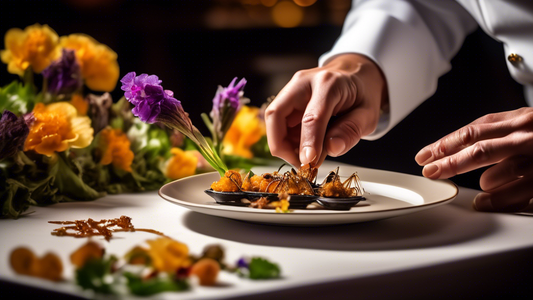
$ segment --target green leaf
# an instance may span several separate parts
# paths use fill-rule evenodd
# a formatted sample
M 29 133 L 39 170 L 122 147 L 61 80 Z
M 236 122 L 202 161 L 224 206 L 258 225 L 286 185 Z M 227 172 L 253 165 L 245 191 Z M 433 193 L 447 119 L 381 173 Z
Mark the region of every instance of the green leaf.
M 170 153 L 171 145 L 169 137 L 166 131 L 162 129 L 158 128 L 152 125 L 148 132 L 148 139 L 146 147 L 148 157 L 151 158 L 161 156 L 165 157 Z
M 69 161 L 64 152 L 62 152 L 57 154 L 57 162 L 50 167 L 50 175 L 55 177 L 54 185 L 58 190 L 59 194 L 64 198 L 62 200 L 68 201 L 77 200 L 93 200 L 102 197 L 106 194 L 104 193 L 96 191 L 85 183 L 82 178 L 82 170 L 78 169 L 78 167 Z M 73 169 L 77 169 L 75 173 Z
M 1 163 L 0 164 L 0 203 L 2 210 L 2 217 L 18 218 L 28 209 L 30 205 L 53 203 L 58 201 L 57 188 L 52 187 L 53 177 L 48 175 L 47 171 L 39 168 L 37 164 L 28 157 L 24 152 L 20 151 L 13 157 Z
M 19 217 L 23 212 L 27 210 L 32 203 L 30 197 L 31 193 L 29 189 L 22 183 L 18 181 L 11 179 L 7 179 L 0 190 L 0 200 L 2 211 L 2 217 L 7 217 L 15 219 Z
M 248 275 L 250 279 L 270 279 L 279 278 L 281 271 L 278 265 L 267 260 L 259 257 L 253 257 L 250 262 L 248 267 L 249 269 L 249 275 Z
M 11 83 L 1 88 L 0 89 L 0 111 L 9 110 L 14 113 L 18 115 L 23 114 L 30 112 L 33 108 L 35 101 L 35 91 L 33 87 L 29 84 L 25 85 L 15 80 Z
M 164 292 L 170 291 L 175 292 L 180 291 L 184 291 L 189 289 L 189 284 L 184 280 L 173 279 L 171 275 L 167 275 L 162 277 L 157 277 L 144 280 L 139 276 L 130 272 L 124 272 L 123 274 L 127 279 L 127 285 L 129 288 L 131 293 L 140 296 L 148 296 Z
M 108 294 L 114 294 L 113 285 L 114 281 L 111 273 L 113 265 L 117 260 L 117 258 L 113 256 L 105 258 L 93 258 L 86 262 L 84 266 L 76 270 L 75 278 L 78 285 L 84 289 L 91 290 L 97 293 Z

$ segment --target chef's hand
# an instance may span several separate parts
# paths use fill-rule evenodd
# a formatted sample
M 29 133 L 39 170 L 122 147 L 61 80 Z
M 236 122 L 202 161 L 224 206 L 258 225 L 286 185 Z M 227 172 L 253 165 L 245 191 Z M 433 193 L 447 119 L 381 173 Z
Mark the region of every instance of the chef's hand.
M 482 167 L 495 164 L 484 172 L 480 179 L 480 186 L 484 192 L 478 194 L 474 200 L 473 205 L 476 210 L 483 211 L 500 211 L 513 212 L 520 211 L 527 207 L 533 196 L 533 108 L 528 107 L 512 111 L 486 115 L 464 127 L 423 148 L 415 157 L 418 164 L 424 166 L 422 173 L 426 177 L 433 179 L 447 178 Z
M 385 80 L 378 66 L 371 60 L 361 55 L 355 54 L 344 54 L 335 57 L 322 67 L 299 71 L 295 74 L 288 84 L 283 88 L 266 110 L 266 123 L 268 143 L 272 154 L 283 159 L 296 167 L 310 163 L 315 164 L 317 168 L 324 160 L 326 155 L 337 156 L 344 154 L 359 142 L 360 138 L 373 132 L 377 125 L 380 114 L 380 109 L 388 105 Z M 337 116 L 335 120 L 328 124 L 333 116 Z

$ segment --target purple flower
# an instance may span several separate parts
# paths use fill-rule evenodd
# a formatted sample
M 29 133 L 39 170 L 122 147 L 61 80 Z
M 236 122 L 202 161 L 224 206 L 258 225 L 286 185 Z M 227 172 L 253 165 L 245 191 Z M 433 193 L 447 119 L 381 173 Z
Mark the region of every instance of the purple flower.
M 22 150 L 26 139 L 29 133 L 29 127 L 34 119 L 32 115 L 28 113 L 27 117 L 18 117 L 10 111 L 4 110 L 0 119 L 0 161 L 11 156 L 15 155 L 18 151 Z
M 248 260 L 244 258 L 240 258 L 237 262 L 237 267 L 239 268 L 243 268 L 247 269 L 249 268 L 249 264 Z
M 197 128 L 192 123 L 188 114 L 184 110 L 180 101 L 174 98 L 173 92 L 169 90 L 164 90 L 157 76 L 144 74 L 137 76 L 135 72 L 130 72 L 121 79 L 122 85 L 121 89 L 125 92 L 125 98 L 135 106 L 131 112 L 142 121 L 149 124 L 157 122 L 161 123 L 172 129 L 175 129 L 182 133 L 198 145 L 200 153 L 223 177 L 228 168 L 217 153 L 213 151 L 210 145 Z
M 213 137 L 215 145 L 221 143 L 226 133 L 229 129 L 238 111 L 244 103 L 249 100 L 243 97 L 243 89 L 247 82 L 245 78 L 241 79 L 237 85 L 235 85 L 237 78 L 236 76 L 231 82 L 228 87 L 224 88 L 220 85 L 213 100 L 213 107 L 210 115 L 213 122 Z
M 125 91 L 125 98 L 135 106 L 132 110 L 133 114 L 141 119 L 141 121 L 151 124 L 158 121 L 162 122 L 169 119 L 174 119 L 177 112 L 183 120 L 185 125 L 189 127 L 190 120 L 187 115 L 182 109 L 181 102 L 173 97 L 173 92 L 169 90 L 164 90 L 160 83 L 162 82 L 157 76 L 144 74 L 137 76 L 135 72 L 130 72 L 123 77 L 121 90 Z
M 58 94 L 62 93 L 66 94 L 74 92 L 82 87 L 82 80 L 80 67 L 76 59 L 74 50 L 63 49 L 62 55 L 60 59 L 54 62 L 42 72 L 43 76 L 48 80 L 48 91 L 54 94 Z
M 224 88 L 219 86 L 215 96 L 213 99 L 213 108 L 211 114 L 213 118 L 213 114 L 217 114 L 226 107 L 229 106 L 232 110 L 237 111 L 241 106 L 241 99 L 243 95 L 243 89 L 247 82 L 245 78 L 241 79 L 235 87 L 235 83 L 238 77 L 235 77 L 231 82 L 228 87 Z
M 130 72 L 121 79 L 122 85 L 121 89 L 125 92 L 125 96 L 127 100 L 136 105 L 142 100 L 143 96 L 143 92 L 146 86 L 147 85 L 160 86 L 161 82 L 156 75 L 152 75 L 142 74 L 137 77 L 135 72 Z

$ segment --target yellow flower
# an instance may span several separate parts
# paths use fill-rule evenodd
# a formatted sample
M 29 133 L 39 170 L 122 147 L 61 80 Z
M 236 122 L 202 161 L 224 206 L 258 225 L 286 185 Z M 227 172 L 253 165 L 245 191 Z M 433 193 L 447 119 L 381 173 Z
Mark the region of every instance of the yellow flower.
M 71 99 L 70 103 L 75 107 L 79 115 L 83 116 L 87 115 L 87 113 L 89 105 L 88 101 L 84 100 L 84 98 L 79 94 L 74 94 Z
M 228 154 L 237 155 L 247 158 L 252 158 L 253 155 L 250 149 L 252 145 L 259 141 L 260 139 L 266 132 L 264 121 L 259 118 L 259 108 L 255 107 L 243 106 L 237 115 L 226 135 L 223 142 L 224 148 L 224 152 Z
M 195 174 L 198 161 L 198 157 L 191 151 L 183 151 L 182 149 L 173 147 L 170 151 L 173 156 L 167 161 L 166 166 L 166 177 L 174 180 L 189 176 Z
M 168 238 L 159 238 L 158 239 L 146 241 L 150 247 L 148 253 L 151 259 L 154 268 L 159 271 L 164 272 L 175 272 L 181 268 L 186 268 L 192 265 L 189 258 L 187 245 Z
M 100 133 L 99 147 L 103 152 L 100 163 L 103 165 L 114 164 L 112 165 L 118 168 L 130 172 L 132 171 L 131 166 L 135 154 L 130 149 L 131 144 L 125 133 L 120 129 L 105 128 Z
M 47 25 L 36 24 L 27 27 L 23 30 L 16 28 L 9 29 L 5 36 L 5 50 L 0 51 L 1 60 L 8 65 L 8 72 L 22 76 L 27 68 L 31 67 L 35 73 L 40 73 L 61 55 L 57 33 Z
M 76 34 L 60 37 L 60 43 L 63 48 L 74 50 L 77 60 L 80 65 L 81 72 L 87 86 L 91 89 L 97 91 L 103 91 L 110 92 L 114 90 L 119 76 L 119 68 L 117 60 L 117 54 L 105 45 L 101 44 L 88 35 Z
M 43 155 L 51 156 L 56 152 L 61 152 L 71 148 L 83 148 L 89 146 L 93 139 L 93 132 L 90 119 L 86 116 L 78 116 L 76 108 L 67 102 L 59 102 L 46 105 L 42 103 L 37 103 L 33 111 L 35 120 L 32 125 L 28 136 L 25 142 L 24 151 L 33 150 Z
M 275 209 L 277 213 L 288 213 L 290 212 L 289 208 L 290 204 L 290 196 L 287 192 L 283 192 L 278 195 L 278 198 L 281 200 L 271 202 L 271 205 L 276 208 Z

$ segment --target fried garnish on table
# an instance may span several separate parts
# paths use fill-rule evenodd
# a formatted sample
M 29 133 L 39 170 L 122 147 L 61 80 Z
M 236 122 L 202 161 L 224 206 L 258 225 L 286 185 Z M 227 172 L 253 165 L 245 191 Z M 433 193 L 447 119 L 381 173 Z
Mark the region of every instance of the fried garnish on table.
M 80 238 L 94 236 L 103 236 L 108 241 L 111 239 L 113 232 L 127 232 L 142 231 L 164 236 L 166 236 L 162 233 L 151 229 L 135 228 L 131 222 L 131 218 L 126 216 L 121 216 L 120 218 L 110 219 L 94 220 L 90 218 L 86 220 L 64 221 L 50 221 L 47 223 L 63 225 L 72 225 L 70 226 L 64 226 L 53 230 L 52 235 L 59 236 L 70 236 Z

